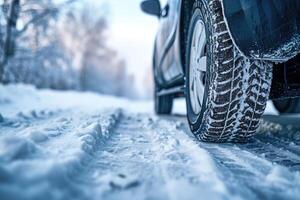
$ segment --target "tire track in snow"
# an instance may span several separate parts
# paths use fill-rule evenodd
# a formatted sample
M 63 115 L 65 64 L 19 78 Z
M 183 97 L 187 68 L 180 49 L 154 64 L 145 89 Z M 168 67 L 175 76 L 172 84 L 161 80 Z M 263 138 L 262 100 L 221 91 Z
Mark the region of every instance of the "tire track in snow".
M 300 195 L 299 155 L 299 130 L 295 124 L 265 121 L 260 129 L 260 133 L 249 144 L 210 144 L 198 142 L 190 133 L 185 122 L 185 118 L 179 117 L 156 117 L 151 115 L 126 113 L 122 111 L 98 112 L 85 112 L 72 110 L 38 118 L 33 117 L 29 119 L 30 126 L 23 126 L 10 127 L 0 124 L 0 130 L 8 130 L 0 135 L 12 134 L 19 132 L 21 139 L 12 141 L 12 148 L 18 148 L 17 154 L 9 154 L 10 148 L 0 148 L 4 152 L 0 152 L 0 182 L 5 184 L 0 185 L 1 199 L 20 199 L 19 194 L 23 194 L 21 199 L 73 199 L 191 199 L 195 199 L 200 197 L 204 199 L 295 199 Z M 39 141 L 39 132 L 29 141 L 26 136 L 22 142 L 22 136 L 26 135 L 30 129 L 39 130 L 50 138 Z M 27 127 L 26 131 L 20 131 L 23 127 Z M 23 118 L 19 116 L 20 125 Z M 24 124 L 29 123 L 24 119 Z
M 178 134 L 175 123 L 147 115 L 126 114 L 112 131 L 112 137 L 95 152 L 93 156 L 93 161 L 82 171 L 81 175 L 74 178 L 75 182 L 80 185 L 89 185 L 93 190 L 97 197 L 101 199 L 194 199 L 200 196 L 204 198 L 221 199 L 231 199 L 235 197 L 228 193 L 227 189 L 219 178 L 218 171 L 214 169 L 214 164 L 208 154 L 203 150 L 198 148 L 197 144 L 184 134 Z
M 185 123 L 180 122 L 183 118 L 158 118 L 146 115 L 130 115 L 126 114 L 112 132 L 112 138 L 95 153 L 93 160 L 84 170 L 81 177 L 74 179 L 79 185 L 90 185 L 98 196 L 107 199 L 118 199 L 122 198 L 129 199 L 193 199 L 201 195 L 208 198 L 213 198 L 209 195 L 216 194 L 215 198 L 222 199 L 295 199 L 299 193 L 300 181 L 299 171 L 293 171 L 268 158 L 267 154 L 280 151 L 277 146 L 268 145 L 260 140 L 258 135 L 250 144 L 210 144 L 198 142 L 190 134 Z M 283 151 L 288 159 L 298 159 L 296 154 L 289 157 L 289 152 Z M 260 154 L 257 149 L 265 149 L 266 154 Z
M 92 158 L 91 154 L 96 151 L 100 144 L 110 137 L 110 130 L 117 122 L 121 112 L 119 109 L 108 112 L 101 111 L 100 113 L 66 112 L 62 115 L 65 117 L 57 116 L 48 122 L 52 128 L 63 126 L 67 122 L 68 126 L 64 128 L 63 133 L 54 135 L 46 140 L 40 141 L 36 141 L 37 135 L 33 138 L 27 138 L 25 133 L 17 137 L 14 135 L 10 135 L 2 139 L 0 145 L 0 188 L 1 200 L 26 199 L 72 199 L 76 198 L 85 199 L 90 199 L 86 191 L 79 187 L 71 181 L 70 177 L 78 175 L 87 163 L 91 162 Z M 40 122 L 32 121 L 31 128 L 33 129 L 40 126 Z M 44 129 L 44 134 L 47 135 L 47 131 L 52 131 Z

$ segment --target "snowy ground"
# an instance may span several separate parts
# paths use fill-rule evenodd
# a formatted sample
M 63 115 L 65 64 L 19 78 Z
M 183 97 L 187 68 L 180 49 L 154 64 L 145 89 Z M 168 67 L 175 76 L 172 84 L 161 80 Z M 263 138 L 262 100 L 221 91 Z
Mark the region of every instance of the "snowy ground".
M 145 199 L 231 199 L 300 199 L 300 116 L 287 116 L 279 117 L 267 114 L 258 134 L 250 143 L 242 145 L 222 144 L 208 144 L 196 141 L 189 131 L 184 116 L 179 114 L 171 116 L 158 117 L 153 114 L 151 102 L 137 102 L 89 93 L 39 91 L 29 86 L 0 86 L 0 200 L 29 199 L 114 199 L 118 200 Z M 270 105 L 268 113 L 273 113 Z M 177 111 L 181 110 L 179 104 Z

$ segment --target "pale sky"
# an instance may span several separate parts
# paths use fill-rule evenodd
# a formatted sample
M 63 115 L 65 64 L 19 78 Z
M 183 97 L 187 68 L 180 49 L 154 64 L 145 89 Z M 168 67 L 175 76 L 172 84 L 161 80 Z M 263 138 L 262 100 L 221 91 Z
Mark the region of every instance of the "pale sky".
M 109 34 L 109 39 L 108 43 L 113 49 L 117 51 L 120 58 L 126 60 L 128 71 L 136 77 L 137 84 L 139 91 L 143 90 L 142 82 L 149 67 L 151 67 L 152 61 L 153 49 L 155 37 L 158 27 L 158 19 L 154 16 L 147 15 L 140 10 L 140 4 L 142 0 L 78 0 L 79 3 L 88 3 L 93 6 L 97 7 L 104 4 L 106 9 L 108 6 Z M 103 11 L 103 7 L 99 7 L 100 10 Z M 55 0 L 59 2 L 64 0 Z M 160 0 L 163 2 L 167 0 Z
M 140 9 L 140 4 L 141 0 L 106 0 L 106 1 L 110 7 L 111 27 L 111 37 L 109 43 L 118 51 L 120 56 L 126 60 L 129 72 L 134 74 L 138 82 L 139 90 L 143 89 L 141 85 L 147 68 L 151 67 L 153 50 L 154 41 L 157 29 L 158 23 L 158 18 L 144 14 Z

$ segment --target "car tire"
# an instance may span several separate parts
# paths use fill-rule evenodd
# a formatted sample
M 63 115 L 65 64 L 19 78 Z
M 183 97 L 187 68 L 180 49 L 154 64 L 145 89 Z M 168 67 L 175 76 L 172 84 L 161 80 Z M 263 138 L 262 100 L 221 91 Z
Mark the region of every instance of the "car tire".
M 209 1 L 196 1 L 193 6 L 192 15 L 190 19 L 187 38 L 186 53 L 186 93 L 187 115 L 189 124 L 192 131 L 197 138 L 203 141 L 210 142 L 244 142 L 249 138 L 254 135 L 259 125 L 261 117 L 264 112 L 270 91 L 272 75 L 272 65 L 267 62 L 256 60 L 252 60 L 245 57 L 235 48 L 223 16 L 222 5 L 221 0 L 211 0 Z M 193 78 L 199 72 L 191 71 L 195 65 L 190 62 L 197 62 L 202 59 L 192 59 L 193 37 L 196 34 L 195 27 L 198 23 L 198 20 L 202 20 L 206 34 L 206 43 L 204 51 L 206 51 L 206 70 L 204 80 L 203 98 L 200 111 L 196 112 L 192 105 L 195 101 L 193 101 L 193 90 Z
M 281 114 L 285 114 L 300 113 L 300 99 L 298 98 L 288 98 L 290 99 L 274 100 L 273 99 L 273 104 L 277 111 Z
M 154 103 L 155 109 L 155 113 L 159 115 L 166 115 L 171 114 L 173 106 L 173 96 L 171 95 L 159 95 L 159 93 L 160 89 L 158 84 L 156 83 L 155 82 Z

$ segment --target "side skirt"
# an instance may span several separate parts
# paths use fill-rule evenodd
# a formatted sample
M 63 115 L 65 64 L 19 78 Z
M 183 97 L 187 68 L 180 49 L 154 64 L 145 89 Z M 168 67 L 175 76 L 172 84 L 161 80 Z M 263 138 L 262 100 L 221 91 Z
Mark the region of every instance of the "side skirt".
M 183 86 L 175 86 L 177 87 L 173 87 L 169 89 L 164 89 L 158 92 L 158 95 L 161 96 L 170 95 L 174 95 L 174 97 L 183 97 L 185 93 L 185 87 Z

